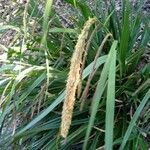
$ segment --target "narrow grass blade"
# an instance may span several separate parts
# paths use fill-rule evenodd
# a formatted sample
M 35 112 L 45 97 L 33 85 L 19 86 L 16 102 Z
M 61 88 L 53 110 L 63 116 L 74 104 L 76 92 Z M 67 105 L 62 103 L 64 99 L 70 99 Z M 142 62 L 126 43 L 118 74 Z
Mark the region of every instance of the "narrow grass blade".
M 77 1 L 75 0 L 73 0 L 74 6 L 77 7 Z
M 24 92 L 23 93 L 19 98 L 18 101 L 17 105 L 19 105 L 19 103 L 22 103 L 25 98 L 39 85 L 45 78 L 46 77 L 45 72 L 39 76 L 33 83 L 33 84 L 30 85 L 28 89 Z
M 0 31 L 11 29 L 17 31 L 17 32 L 21 32 L 19 27 L 17 27 L 10 25 L 6 25 L 4 26 L 0 26 Z
M 0 97 L 0 109 L 2 105 L 7 98 L 6 97 L 8 96 L 5 96 L 8 89 L 11 85 L 12 81 L 11 79 L 9 82 L 7 81 L 8 82 L 3 91 Z M 1 85 L 1 84 L 0 83 L 0 85 Z
M 96 146 L 98 145 L 100 134 L 100 132 L 98 132 L 93 140 L 92 144 L 91 145 L 89 150 L 96 150 Z
M 62 141 L 63 144 L 61 145 L 64 145 L 63 149 L 67 149 L 67 146 L 69 149 L 69 147 L 73 141 L 74 140 L 75 141 L 77 136 L 78 136 L 82 133 L 83 136 L 83 132 L 86 130 L 86 126 L 84 125 L 79 128 L 74 132 L 67 137 L 67 144 L 65 144 L 65 140 Z
M 49 81 L 49 73 L 50 75 L 49 70 L 49 63 L 48 54 L 47 41 L 47 37 L 49 25 L 49 19 L 51 11 L 53 0 L 47 0 L 44 12 L 43 28 L 43 35 L 42 39 L 41 44 L 42 49 L 44 50 L 46 62 L 47 74 L 47 87 L 46 92 L 48 91 Z M 45 97 L 46 99 L 46 95 L 45 93 Z
M 24 34 L 23 41 L 25 41 L 27 37 L 27 32 L 28 28 L 27 25 L 28 19 L 27 21 L 28 16 L 27 18 L 28 14 L 28 9 L 30 1 L 26 1 L 28 2 L 25 4 L 25 7 L 23 15 L 23 28 Z
M 138 93 L 149 87 L 150 87 L 150 79 L 147 79 L 143 84 L 139 86 L 139 88 L 131 95 L 134 96 L 138 94 Z
M 112 16 L 114 12 L 114 10 L 113 10 L 106 19 L 103 25 L 105 27 L 106 27 L 110 20 L 110 19 Z
M 4 45 L 0 44 L 0 48 L 4 50 L 6 52 L 8 52 L 8 47 L 7 49 Z M 0 60 L 3 59 L 4 59 L 2 55 L 0 59 Z
M 59 32 L 66 33 L 72 33 L 77 34 L 78 33 L 76 29 L 66 28 L 58 28 L 57 27 L 49 29 L 49 32 L 52 33 L 61 33 Z
M 114 51 L 111 61 L 110 68 L 109 67 L 108 83 L 107 94 L 106 111 L 106 116 L 105 125 L 106 123 L 105 132 L 105 149 L 108 150 L 112 150 L 113 148 L 113 133 L 114 121 L 114 117 L 115 101 L 115 81 L 116 65 L 116 51 Z
M 129 138 L 132 131 L 139 116 L 142 110 L 147 102 L 150 98 L 150 89 L 149 89 L 145 96 L 136 110 L 133 116 L 132 120 L 131 120 L 126 132 L 124 137 L 123 138 L 121 145 L 119 149 L 119 150 L 123 150 Z
M 2 86 L 7 83 L 10 79 L 13 79 L 11 77 L 1 80 L 0 81 L 0 86 Z
M 49 17 L 51 12 L 51 8 L 52 6 L 53 0 L 47 0 L 44 13 L 43 27 L 43 33 L 42 44 L 46 44 L 46 40 L 49 26 Z
M 93 98 L 92 107 L 91 117 L 90 117 L 87 129 L 84 143 L 83 148 L 83 150 L 86 150 L 89 136 L 90 136 L 91 131 L 94 124 L 95 117 L 98 109 L 99 103 L 101 99 L 102 95 L 104 91 L 107 79 L 109 67 L 111 62 L 111 57 L 112 59 L 113 53 L 114 53 L 117 46 L 117 41 L 114 41 L 111 48 L 107 59 L 103 69 L 99 80 L 98 83 L 95 93 Z
M 125 71 L 125 63 L 126 57 L 128 50 L 129 37 L 130 33 L 129 26 L 129 11 L 128 4 L 126 1 L 125 3 L 127 3 L 126 5 L 127 5 L 124 11 L 123 22 L 123 26 L 121 35 L 120 44 L 119 50 L 120 58 L 120 71 L 121 77 Z
M 31 67 L 29 68 L 28 68 L 23 71 L 19 73 L 15 79 L 10 92 L 9 97 L 9 102 L 11 100 L 15 92 L 15 89 L 18 84 L 22 81 L 22 79 L 26 77 L 28 73 L 32 72 L 35 68 L 36 67 Z

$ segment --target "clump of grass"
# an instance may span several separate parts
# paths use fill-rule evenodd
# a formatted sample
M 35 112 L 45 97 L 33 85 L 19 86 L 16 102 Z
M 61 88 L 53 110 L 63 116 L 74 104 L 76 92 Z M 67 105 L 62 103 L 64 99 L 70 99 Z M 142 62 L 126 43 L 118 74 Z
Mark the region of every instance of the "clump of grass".
M 71 124 L 72 115 L 74 106 L 75 98 L 76 91 L 81 78 L 80 76 L 80 72 L 82 60 L 82 56 L 85 49 L 86 42 L 88 35 L 89 30 L 92 24 L 96 22 L 96 19 L 94 18 L 90 18 L 85 24 L 81 33 L 78 38 L 77 43 L 75 47 L 75 50 L 71 59 L 71 64 L 69 74 L 67 81 L 66 90 L 66 94 L 64 103 L 63 107 L 62 116 L 61 129 L 60 133 L 62 137 L 66 138 L 68 134 L 69 129 Z
M 114 7 L 116 1 L 110 0 L 111 5 L 102 1 L 93 1 L 91 8 L 87 1 L 79 0 L 63 0 L 68 4 L 70 9 L 65 10 L 70 13 L 73 26 L 64 28 L 55 11 L 53 5 L 52 0 L 40 1 L 42 0 L 32 0 L 18 9 L 16 17 L 10 22 L 5 21 L 5 25 L 0 25 L 0 36 L 6 34 L 10 29 L 15 31 L 16 35 L 8 47 L 1 44 L 0 45 L 7 53 L 8 58 L 3 60 L 0 54 L 0 126 L 0 149 L 7 149 L 11 144 L 11 149 L 50 149 L 61 149 L 65 150 L 74 149 L 83 149 L 88 150 L 105 149 L 107 150 L 118 149 L 122 150 L 127 149 L 138 149 L 147 150 L 149 145 L 148 137 L 149 133 L 149 107 L 150 91 L 149 89 L 150 65 L 147 59 L 150 56 L 146 49 L 146 45 L 149 40 L 149 20 L 142 16 L 140 2 L 136 7 L 138 11 L 130 5 L 129 6 L 127 1 L 122 1 L 123 7 L 118 14 Z M 79 98 L 84 106 L 82 111 L 79 111 L 80 103 L 75 101 L 76 97 L 81 91 L 83 94 Z M 87 21 L 89 17 L 96 17 L 96 24 L 91 33 L 88 28 L 95 22 L 95 18 Z M 65 98 L 62 120 L 65 116 L 62 126 L 61 121 L 62 104 Z M 71 63 L 69 77 L 67 72 L 71 57 Z M 58 136 L 61 127 L 62 137 L 67 137 L 67 140 Z M 82 31 L 76 44 L 79 31 Z M 65 93 L 67 77 L 68 79 L 67 85 L 68 87 Z M 139 30 L 142 24 L 142 32 Z M 120 21 L 117 16 L 122 17 Z M 28 4 L 28 8 L 24 9 Z M 24 23 L 22 18 L 24 15 Z M 107 40 L 111 36 L 111 40 Z M 82 80 L 82 89 L 81 85 Z

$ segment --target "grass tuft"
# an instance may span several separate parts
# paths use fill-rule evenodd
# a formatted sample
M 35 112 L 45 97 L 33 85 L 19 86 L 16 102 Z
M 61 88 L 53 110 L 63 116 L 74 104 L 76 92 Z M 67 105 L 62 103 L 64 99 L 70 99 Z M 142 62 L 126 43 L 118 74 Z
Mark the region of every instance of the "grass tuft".
M 59 149 L 66 150 L 75 149 L 92 150 L 105 149 L 107 150 L 118 149 L 122 150 L 127 149 L 137 150 L 138 149 L 147 150 L 149 145 L 149 121 L 150 117 L 149 113 L 150 85 L 149 40 L 149 15 L 146 11 L 148 7 L 148 3 L 143 3 L 138 1 L 133 5 L 131 1 L 121 1 L 121 8 L 115 6 L 117 1 L 112 0 L 108 1 L 96 1 L 74 0 L 55 1 L 51 0 L 42 1 L 40 0 L 16 1 L 6 0 L 8 1 L 1 1 L 0 20 L 0 149 L 25 149 L 32 150 Z

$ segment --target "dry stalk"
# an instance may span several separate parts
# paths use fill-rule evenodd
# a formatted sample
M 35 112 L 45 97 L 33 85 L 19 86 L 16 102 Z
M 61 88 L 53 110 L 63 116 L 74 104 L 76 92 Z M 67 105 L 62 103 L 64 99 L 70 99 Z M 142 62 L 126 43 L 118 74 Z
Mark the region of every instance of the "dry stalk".
M 78 85 L 77 93 L 77 97 L 80 98 L 81 93 L 82 89 L 82 79 L 81 79 L 84 68 L 87 55 L 91 42 L 99 26 L 97 25 L 93 31 L 92 32 L 87 42 L 87 44 L 85 50 L 83 54 L 83 58 L 80 72 L 80 81 Z
M 85 88 L 83 92 L 80 100 L 81 102 L 80 111 L 84 110 L 83 109 L 84 104 L 87 97 L 88 92 L 89 90 L 90 84 L 97 70 L 95 68 L 97 60 L 99 56 L 100 55 L 103 48 L 109 37 L 112 37 L 112 34 L 108 33 L 103 40 L 97 51 L 95 58 L 94 57 L 94 62 L 93 67 L 90 74 Z
M 85 49 L 86 41 L 86 40 L 88 36 L 88 32 L 90 28 L 90 27 L 94 22 L 95 24 L 96 19 L 94 18 L 90 18 L 85 24 L 81 33 L 78 38 L 77 43 L 75 47 L 75 50 L 71 59 L 71 64 L 69 73 L 67 81 L 66 90 L 66 94 L 64 104 L 63 103 L 62 119 L 60 133 L 62 137 L 66 138 L 68 134 L 69 129 L 71 124 L 72 116 L 75 100 L 75 96 L 78 84 L 79 84 L 80 80 L 80 73 L 82 60 L 82 56 Z

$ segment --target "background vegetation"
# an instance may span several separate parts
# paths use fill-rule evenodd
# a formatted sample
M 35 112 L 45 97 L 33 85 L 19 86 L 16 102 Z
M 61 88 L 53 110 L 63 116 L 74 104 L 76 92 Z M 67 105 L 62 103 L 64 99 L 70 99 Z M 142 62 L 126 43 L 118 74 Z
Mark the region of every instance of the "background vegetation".
M 66 150 L 75 149 L 87 149 L 92 150 L 99 149 L 106 149 L 108 150 L 115 149 L 138 150 L 136 149 L 148 150 L 150 139 L 150 113 L 149 109 L 150 89 L 150 76 L 149 49 L 150 25 L 149 14 L 142 11 L 147 9 L 142 0 L 134 6 L 127 1 L 122 1 L 121 9 L 117 12 L 115 1 L 111 0 L 104 2 L 95 0 L 91 5 L 84 0 L 77 1 L 75 0 L 65 0 L 65 10 L 69 15 L 68 22 L 60 17 L 54 6 L 52 0 L 43 1 L 37 0 L 30 0 L 21 5 L 14 1 L 12 4 L 17 8 L 10 18 L 4 16 L 4 12 L 1 18 L 2 23 L 0 27 L 0 33 L 1 37 L 9 31 L 13 35 L 11 41 L 6 45 L 1 42 L 0 51 L 8 57 L 0 57 L 1 66 L 0 71 L 0 133 L 0 149 L 8 149 L 8 145 L 12 149 L 44 149 L 62 149 Z M 87 56 L 83 67 L 81 96 L 76 98 L 71 126 L 69 133 L 66 139 L 62 138 L 59 133 L 61 120 L 62 107 L 65 96 L 65 90 L 70 64 L 70 60 L 74 51 L 77 39 L 83 28 L 84 24 L 88 19 L 96 17 L 96 23 L 90 29 L 85 48 Z

